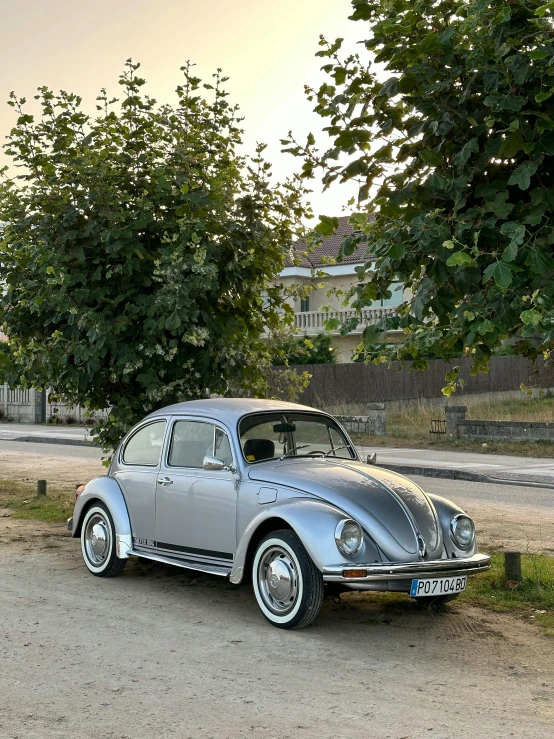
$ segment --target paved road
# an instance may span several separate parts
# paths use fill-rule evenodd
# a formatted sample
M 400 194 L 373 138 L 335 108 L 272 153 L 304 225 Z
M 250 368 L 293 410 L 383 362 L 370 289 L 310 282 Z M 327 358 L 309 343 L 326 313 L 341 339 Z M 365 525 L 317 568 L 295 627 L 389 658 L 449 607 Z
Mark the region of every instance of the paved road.
M 33 437 L 48 438 L 54 443 L 58 442 L 62 440 L 81 441 L 87 438 L 90 429 L 80 426 L 67 426 L 15 423 L 4 423 L 0 425 L 0 439 L 12 439 Z
M 428 613 L 407 598 L 393 604 L 378 596 L 349 595 L 339 604 L 326 600 L 320 618 L 311 628 L 287 633 L 267 624 L 258 611 L 249 587 L 234 587 L 225 581 L 155 564 L 134 562 L 117 578 L 106 580 L 89 576 L 82 563 L 78 543 L 64 536 L 61 530 L 30 540 L 7 519 L 0 519 L 0 738 L 5 739 L 86 739 L 95 736 L 131 739 L 166 738 L 337 739 L 460 739 L 542 739 L 551 735 L 554 716 L 553 642 L 534 627 L 508 617 L 453 604 L 445 613 Z
M 550 458 L 539 458 L 434 450 L 376 448 L 378 462 L 404 465 L 429 467 L 441 469 L 454 469 L 480 473 L 499 478 L 554 483 L 554 456 Z M 60 426 L 4 423 L 0 425 L 0 442 L 24 438 L 26 443 L 35 436 L 43 441 L 49 441 L 59 444 L 66 440 L 69 444 L 90 439 L 87 428 L 76 426 Z M 369 447 L 358 447 L 363 458 L 373 449 Z
M 88 460 L 100 460 L 102 456 L 102 452 L 99 448 L 86 446 L 77 446 L 61 444 L 49 444 L 28 442 L 24 442 L 9 440 L 0 437 L 0 452 L 4 451 L 16 453 L 23 456 L 36 455 L 54 457 L 79 459 Z
M 404 448 L 397 449 L 381 448 L 359 447 L 360 452 L 364 458 L 370 451 L 377 451 L 377 463 L 385 464 L 389 462 L 393 464 L 429 467 L 433 468 L 462 470 L 479 473 L 498 478 L 554 483 L 554 457 L 549 458 L 527 457 L 475 453 Z

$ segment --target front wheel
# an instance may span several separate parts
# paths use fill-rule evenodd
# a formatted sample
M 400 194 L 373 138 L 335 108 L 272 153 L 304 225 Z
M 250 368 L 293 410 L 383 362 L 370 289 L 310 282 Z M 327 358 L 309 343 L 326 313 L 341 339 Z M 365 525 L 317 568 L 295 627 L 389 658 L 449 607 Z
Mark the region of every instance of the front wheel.
M 264 616 L 275 626 L 285 629 L 297 629 L 309 625 L 317 616 L 320 610 L 324 594 L 323 578 L 308 554 L 297 535 L 292 530 L 278 530 L 267 535 L 258 546 L 253 563 L 252 578 L 256 600 Z
M 112 518 L 106 506 L 99 502 L 90 507 L 86 512 L 81 528 L 81 547 L 84 560 L 89 571 L 96 576 L 105 577 L 112 577 L 118 575 L 124 567 L 127 560 L 118 558 L 116 552 L 116 534 Z

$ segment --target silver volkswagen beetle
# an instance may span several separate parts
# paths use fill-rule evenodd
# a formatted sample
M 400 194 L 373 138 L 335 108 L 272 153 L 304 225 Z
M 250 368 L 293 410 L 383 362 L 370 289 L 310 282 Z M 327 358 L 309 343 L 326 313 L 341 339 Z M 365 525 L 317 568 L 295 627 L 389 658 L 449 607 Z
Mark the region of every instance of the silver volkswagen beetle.
M 489 569 L 491 557 L 477 552 L 473 522 L 460 508 L 444 498 L 427 494 L 405 477 L 363 462 L 344 429 L 332 416 L 309 407 L 280 401 L 220 398 L 179 403 L 151 413 L 128 433 L 115 453 L 107 475 L 94 479 L 79 490 L 73 516 L 67 523 L 74 537 L 80 537 L 84 562 L 92 574 L 108 578 L 120 573 L 129 557 L 133 555 L 229 578 L 233 584 L 251 578 L 258 606 L 271 624 L 288 629 L 304 627 L 317 617 L 324 596 L 347 590 L 402 591 L 425 603 L 450 601 L 465 588 L 468 575 Z

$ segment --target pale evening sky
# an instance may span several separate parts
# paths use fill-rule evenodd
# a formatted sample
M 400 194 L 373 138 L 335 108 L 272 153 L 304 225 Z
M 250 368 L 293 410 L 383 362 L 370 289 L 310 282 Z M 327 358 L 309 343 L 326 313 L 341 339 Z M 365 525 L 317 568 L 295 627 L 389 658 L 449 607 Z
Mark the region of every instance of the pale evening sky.
M 38 86 L 45 85 L 55 90 L 63 89 L 82 95 L 86 112 L 95 113 L 95 97 L 101 87 L 107 87 L 109 94 L 118 95 L 117 79 L 128 56 L 142 63 L 141 73 L 148 81 L 147 91 L 161 102 L 174 102 L 174 87 L 181 81 L 179 68 L 188 59 L 196 63 L 199 75 L 207 82 L 218 66 L 231 78 L 227 85 L 232 101 L 238 103 L 244 116 L 245 140 L 250 149 L 256 140 L 268 143 L 267 157 L 273 162 L 276 175 L 280 178 L 301 164 L 289 155 L 280 153 L 279 139 L 291 128 L 301 136 L 321 128 L 322 123 L 304 96 L 303 84 L 317 84 L 324 78 L 319 70 L 324 60 L 315 57 L 320 32 L 332 41 L 338 36 L 354 41 L 363 38 L 363 24 L 347 20 L 352 8 L 350 0 L 210 0 L 94 0 L 1 0 L 0 46 L 3 62 L 0 77 L 0 137 L 2 141 L 16 120 L 13 110 L 3 103 L 11 90 L 31 100 Z M 345 186 L 338 186 L 323 196 L 318 182 L 314 180 L 312 200 L 316 214 L 339 215 L 352 190 Z

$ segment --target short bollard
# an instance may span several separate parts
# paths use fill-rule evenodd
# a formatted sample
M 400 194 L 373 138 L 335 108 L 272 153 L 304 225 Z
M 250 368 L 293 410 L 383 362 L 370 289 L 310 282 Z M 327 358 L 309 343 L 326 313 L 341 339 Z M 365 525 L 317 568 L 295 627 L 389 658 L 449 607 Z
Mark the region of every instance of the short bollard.
M 521 556 L 521 552 L 504 552 L 505 577 L 506 581 L 511 581 L 520 582 L 522 579 Z
M 37 483 L 37 497 L 45 497 L 47 493 L 47 481 L 45 480 L 38 480 Z

